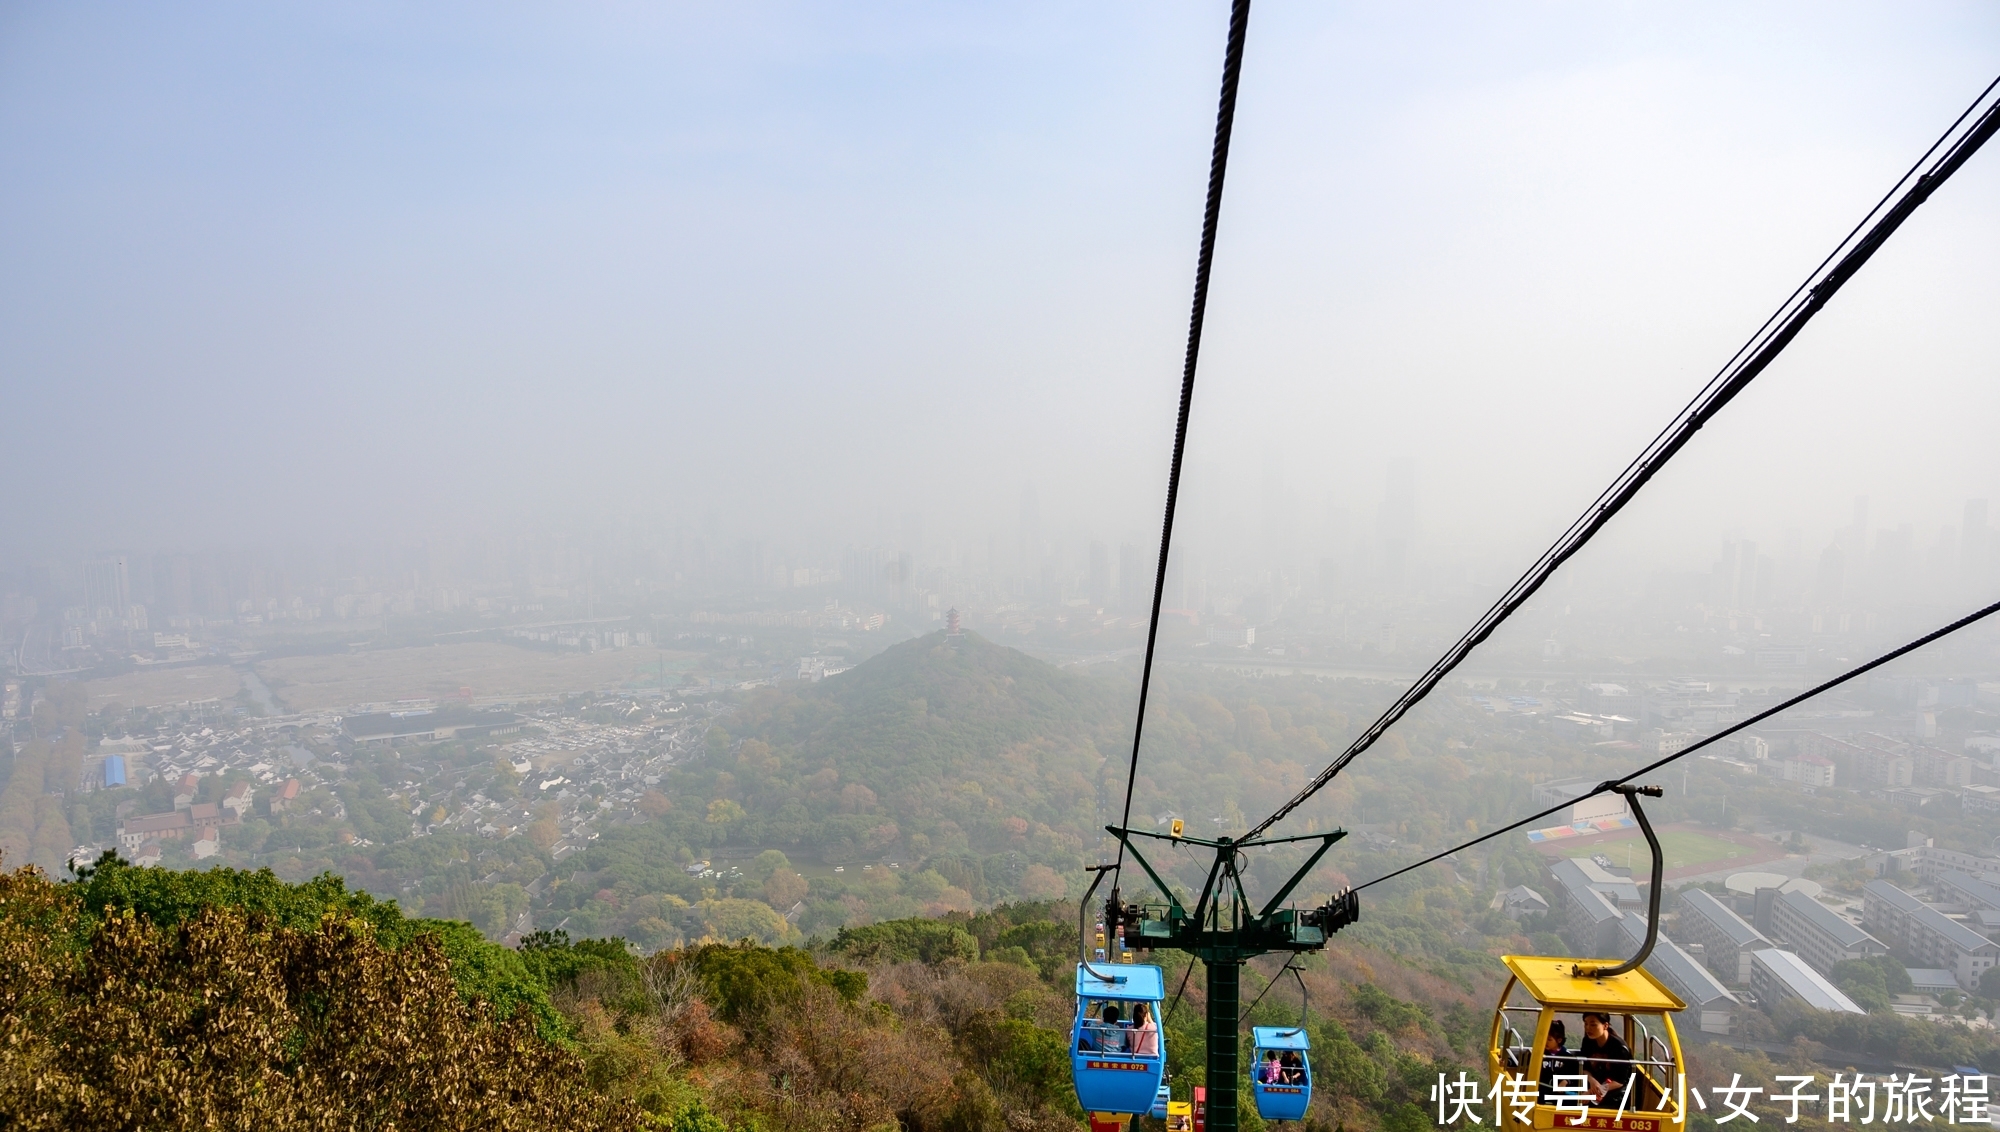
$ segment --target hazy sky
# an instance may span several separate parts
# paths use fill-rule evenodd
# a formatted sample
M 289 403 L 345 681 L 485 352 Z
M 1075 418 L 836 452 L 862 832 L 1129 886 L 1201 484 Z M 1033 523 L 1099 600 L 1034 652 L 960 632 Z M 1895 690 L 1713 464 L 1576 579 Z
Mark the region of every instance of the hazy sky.
M 1036 484 L 1047 523 L 1152 538 L 1170 435 L 1227 3 L 807 5 L 8 4 L 0 13 L 0 474 L 10 498 L 0 550 L 332 536 L 725 514 L 733 528 L 874 534 L 911 509 L 945 530 L 1011 526 L 1023 484 Z M 1369 524 L 1390 458 L 1416 460 L 1426 526 L 1509 547 L 1545 542 L 1716 368 L 2000 67 L 2000 9 L 1984 4 L 1351 4 L 1265 0 L 1254 11 L 1191 450 L 1191 523 L 1217 525 L 1227 491 L 1254 491 L 1278 457 L 1310 523 L 1341 505 Z M 1612 541 L 1685 535 L 1705 563 L 1723 526 L 1832 528 L 1866 490 L 1881 521 L 1950 522 L 1967 495 L 2000 495 L 2000 150 L 1988 151 L 1933 200 L 1763 381 L 1685 454 Z

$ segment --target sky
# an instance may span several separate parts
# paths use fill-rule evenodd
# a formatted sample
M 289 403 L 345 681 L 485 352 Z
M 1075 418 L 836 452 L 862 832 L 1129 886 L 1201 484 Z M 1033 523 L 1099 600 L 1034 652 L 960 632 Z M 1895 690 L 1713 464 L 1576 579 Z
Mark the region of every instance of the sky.
M 969 537 L 1013 528 L 1024 486 L 1035 488 L 1045 524 L 1143 543 L 1157 536 L 1228 5 L 1201 4 L 8 4 L 0 12 L 0 478 L 10 489 L 0 553 L 689 521 L 714 514 L 732 531 L 836 540 L 886 538 L 908 514 Z M 1189 450 L 1188 545 L 1227 544 L 1262 484 L 1283 483 L 1305 528 L 1372 524 L 1392 461 L 1412 463 L 1427 538 L 1516 568 L 1560 530 L 1705 381 L 2000 69 L 2000 9 L 1980 4 L 1570 3 L 1382 5 L 1264 0 L 1253 12 Z M 2000 412 L 2000 151 L 1985 152 L 1930 202 L 1775 366 L 1606 535 L 1600 561 L 1713 559 L 1718 532 L 1801 528 L 1821 540 L 1866 492 L 1878 522 L 1952 523 L 1966 498 L 2000 495 L 1993 425 Z

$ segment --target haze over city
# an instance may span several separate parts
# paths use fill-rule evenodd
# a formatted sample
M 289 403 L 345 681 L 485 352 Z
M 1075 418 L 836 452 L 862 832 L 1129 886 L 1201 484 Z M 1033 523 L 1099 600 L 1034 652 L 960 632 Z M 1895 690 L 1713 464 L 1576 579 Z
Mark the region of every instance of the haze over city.
M 205 8 L 192 14 L 15 7 L 1 36 L 0 130 L 14 159 L 5 192 L 4 361 L 12 402 L 3 471 L 21 489 L 3 543 L 11 562 L 119 548 L 409 546 L 443 535 L 662 534 L 704 524 L 830 565 L 841 544 L 938 540 L 1015 550 L 1021 493 L 1033 488 L 1048 536 L 1153 542 L 1183 336 L 1192 224 L 1199 214 L 1217 11 L 1183 4 L 1078 12 L 1061 6 L 842 11 L 734 6 L 725 12 Z M 1393 462 L 1410 461 L 1425 548 L 1497 580 L 1548 539 L 1742 341 L 1982 85 L 1994 14 L 1978 6 L 1605 9 L 1554 6 L 1423 14 L 1280 6 L 1258 24 L 1259 67 L 1247 77 L 1191 445 L 1186 546 L 1216 559 L 1252 555 L 1239 528 L 1272 492 L 1302 548 L 1371 536 Z M 1865 493 L 1878 526 L 1912 525 L 1922 545 L 1996 487 L 1984 443 L 1993 404 L 1995 173 L 1976 162 L 1607 539 L 1606 549 L 1699 568 L 1733 528 L 1773 545 L 1794 528 L 1815 556 Z
M 14 3 L 0 18 L 0 1002 L 0 1125 L 480 1128 L 974 1132 L 1403 1132 L 1483 1123 L 1452 1096 L 1630 1132 L 1758 1119 L 1798 1123 L 1776 1082 L 1883 1078 L 1891 1125 L 1938 1084 L 1939 1123 L 1988 1125 L 2000 1032 L 2000 318 L 2000 8 L 1973 3 L 1504 5 L 1176 4 L 263 5 L 224 0 L 167 7 Z M 1800 1132 L 1847 1124 L 1833 1085 Z

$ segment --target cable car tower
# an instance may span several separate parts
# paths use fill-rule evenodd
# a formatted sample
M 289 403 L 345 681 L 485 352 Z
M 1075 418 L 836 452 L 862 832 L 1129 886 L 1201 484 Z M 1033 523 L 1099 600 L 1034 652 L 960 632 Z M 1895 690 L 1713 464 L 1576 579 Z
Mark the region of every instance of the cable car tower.
M 1083 922 L 1105 873 L 1120 874 L 1128 852 L 1163 896 L 1158 902 L 1126 903 L 1116 878 L 1103 909 L 1105 930 L 1136 950 L 1180 950 L 1205 963 L 1207 981 L 1206 1053 L 1207 1127 L 1213 1132 L 1238 1132 L 1240 970 L 1247 960 L 1273 952 L 1321 951 L 1333 933 L 1359 919 L 1358 892 L 1556 812 L 1544 811 L 1347 890 L 1318 907 L 1302 910 L 1284 904 L 1345 831 L 1277 838 L 1262 836 L 1313 796 L 1432 691 L 1612 518 L 1710 421 L 1766 369 L 1809 322 L 1934 192 L 2000 130 L 2000 78 L 1985 90 L 1708 383 L 1466 633 L 1323 771 L 1278 809 L 1239 837 L 1182 837 L 1178 820 L 1170 835 L 1130 828 L 1130 816 L 1154 662 L 1246 31 L 1251 0 L 1233 0 L 1154 589 L 1121 822 L 1104 828 L 1118 841 L 1117 863 L 1092 867 L 1095 876 L 1079 907 L 1078 1010 L 1072 1054 L 1078 1098 L 1087 1110 L 1138 1113 L 1152 1109 L 1165 1059 L 1165 1017 L 1156 1015 L 1163 991 L 1159 967 L 1091 959 Z M 2000 611 L 1998 601 L 1618 780 L 1605 781 L 1592 794 L 1624 792 L 1638 810 L 1631 780 Z M 1313 841 L 1319 846 L 1261 908 L 1244 888 L 1241 863 L 1246 850 Z M 1214 855 L 1201 890 L 1190 909 L 1141 852 L 1136 838 L 1207 849 Z M 1091 994 L 1155 1011 L 1156 1043 L 1121 1029 L 1101 1005 L 1097 1018 L 1086 1016 Z M 1585 970 L 1571 961 L 1572 982 L 1624 978 L 1651 950 L 1656 913 L 1640 956 L 1617 968 Z M 1585 1000 L 1544 987 L 1543 1012 Z M 1647 825 L 1654 856 L 1653 900 L 1661 888 L 1659 849 Z M 1679 1079 L 1677 1044 L 1669 1075 Z
M 1241 970 L 1246 961 L 1271 952 L 1303 953 L 1322 950 L 1333 933 L 1359 919 L 1358 895 L 1350 890 L 1317 907 L 1304 910 L 1282 905 L 1345 831 L 1300 836 L 1238 841 L 1224 836 L 1210 840 L 1107 826 L 1164 896 L 1163 903 L 1123 903 L 1116 888 L 1106 906 L 1106 930 L 1122 928 L 1126 945 L 1135 949 L 1167 948 L 1182 951 L 1203 962 L 1206 980 L 1206 1127 L 1214 1132 L 1236 1132 L 1239 1108 Z M 1193 908 L 1188 909 L 1133 842 L 1134 836 L 1211 849 L 1215 857 Z M 1241 858 L 1248 849 L 1312 841 L 1320 844 L 1262 908 L 1256 908 L 1241 882 Z

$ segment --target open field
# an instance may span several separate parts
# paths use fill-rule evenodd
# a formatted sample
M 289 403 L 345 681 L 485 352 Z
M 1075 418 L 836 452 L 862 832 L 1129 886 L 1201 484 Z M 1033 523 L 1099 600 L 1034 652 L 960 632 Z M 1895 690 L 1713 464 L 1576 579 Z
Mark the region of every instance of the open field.
M 651 648 L 631 648 L 587 654 L 541 652 L 493 642 L 474 642 L 318 656 L 287 657 L 257 663 L 256 669 L 281 704 L 291 711 L 321 710 L 359 704 L 455 694 L 468 687 L 475 698 L 523 697 L 631 686 L 657 686 L 664 660 L 669 687 L 695 655 Z
M 87 681 L 85 685 L 89 695 L 89 710 L 96 711 L 113 702 L 126 707 L 168 705 L 186 701 L 216 698 L 226 701 L 235 696 L 243 686 L 238 674 L 227 665 L 215 665 L 140 670 L 113 677 Z
M 1728 861 L 1737 858 L 1750 859 L 1760 855 L 1750 848 L 1731 840 L 1695 830 L 1670 828 L 1658 831 L 1667 870 L 1673 870 Z M 1618 866 L 1629 866 L 1642 875 L 1650 866 L 1646 845 L 1642 834 L 1635 830 L 1618 836 L 1593 838 L 1580 843 L 1559 843 L 1555 846 L 1562 857 L 1583 858 L 1599 853 L 1606 855 Z

